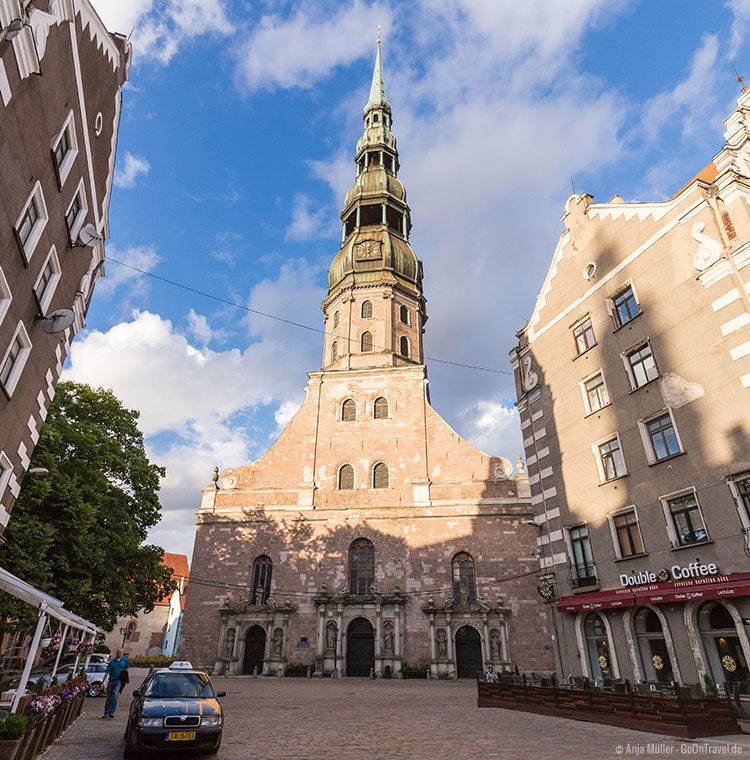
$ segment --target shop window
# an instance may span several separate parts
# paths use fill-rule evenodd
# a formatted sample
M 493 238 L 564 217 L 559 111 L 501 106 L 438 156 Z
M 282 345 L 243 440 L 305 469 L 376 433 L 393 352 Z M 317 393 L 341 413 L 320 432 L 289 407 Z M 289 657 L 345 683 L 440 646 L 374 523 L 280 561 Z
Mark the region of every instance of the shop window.
M 612 678 L 614 674 L 612 665 L 610 648 L 605 625 L 601 616 L 595 613 L 590 613 L 584 623 L 584 633 L 590 673 L 595 681 L 601 683 L 604 678 Z
M 667 685 L 672 683 L 674 678 L 672 666 L 661 621 L 657 613 L 649 608 L 642 608 L 635 614 L 635 633 L 644 674 L 646 680 Z
M 735 685 L 739 686 L 742 694 L 750 694 L 750 670 L 739 638 L 735 621 L 727 608 L 719 602 L 711 601 L 705 603 L 698 612 L 698 625 L 704 648 L 708 657 L 712 680 L 722 690 L 725 683 L 731 690 Z

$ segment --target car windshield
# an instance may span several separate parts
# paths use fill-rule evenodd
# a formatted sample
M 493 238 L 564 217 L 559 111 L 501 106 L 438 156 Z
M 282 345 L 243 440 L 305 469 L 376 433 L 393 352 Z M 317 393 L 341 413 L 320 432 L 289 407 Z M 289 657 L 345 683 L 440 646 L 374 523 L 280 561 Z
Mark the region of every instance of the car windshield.
M 157 673 L 153 677 L 144 691 L 144 696 L 152 698 L 214 698 L 214 693 L 207 675 L 194 673 Z

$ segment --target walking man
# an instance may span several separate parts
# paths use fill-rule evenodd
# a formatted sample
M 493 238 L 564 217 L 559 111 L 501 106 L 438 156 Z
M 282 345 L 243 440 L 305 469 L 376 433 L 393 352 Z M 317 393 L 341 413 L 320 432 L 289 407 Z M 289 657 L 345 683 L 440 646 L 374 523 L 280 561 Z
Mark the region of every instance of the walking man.
M 102 719 L 114 719 L 114 715 L 116 708 L 119 694 L 122 688 L 124 679 L 120 678 L 125 671 L 125 678 L 127 678 L 127 672 L 129 665 L 127 658 L 123 654 L 123 649 L 117 649 L 115 658 L 110 660 L 105 671 L 106 675 L 109 679 L 107 686 L 107 696 Z

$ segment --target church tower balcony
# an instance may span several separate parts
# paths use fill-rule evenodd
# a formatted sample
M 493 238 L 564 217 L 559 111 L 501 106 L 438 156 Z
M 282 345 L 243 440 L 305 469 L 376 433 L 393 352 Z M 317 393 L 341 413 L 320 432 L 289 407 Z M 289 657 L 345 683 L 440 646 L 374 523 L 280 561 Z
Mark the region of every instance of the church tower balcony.
M 395 136 L 391 133 L 392 118 L 391 107 L 386 98 L 381 56 L 381 45 L 379 40 L 369 99 L 364 109 L 364 129 L 355 151 L 356 178 L 346 195 L 342 215 L 342 244 L 328 272 L 328 294 L 322 305 L 326 324 L 323 370 L 345 370 L 373 367 L 423 365 L 422 335 L 427 318 L 422 287 L 422 265 L 409 245 L 411 222 L 405 188 L 398 178 L 399 160 Z

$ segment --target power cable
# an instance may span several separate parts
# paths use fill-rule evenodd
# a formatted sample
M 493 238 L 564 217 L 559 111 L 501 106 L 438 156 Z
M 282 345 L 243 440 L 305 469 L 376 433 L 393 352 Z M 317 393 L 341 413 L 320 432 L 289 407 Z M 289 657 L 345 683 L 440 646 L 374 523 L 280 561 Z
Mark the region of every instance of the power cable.
M 107 256 L 106 261 L 115 263 L 151 278 L 184 290 L 244 311 L 302 329 L 325 335 L 325 330 L 291 320 L 241 304 L 176 281 L 161 276 L 113 258 Z M 505 375 L 513 375 L 512 371 L 494 369 L 465 363 L 442 359 L 430 356 L 425 356 L 425 360 L 473 370 Z M 356 343 L 357 339 L 347 337 L 334 334 L 335 339 L 352 343 Z M 387 347 L 373 345 L 373 348 L 388 350 Z

